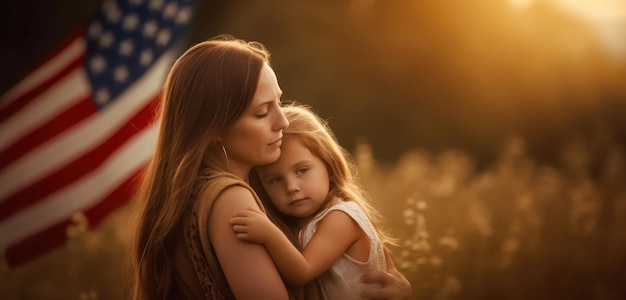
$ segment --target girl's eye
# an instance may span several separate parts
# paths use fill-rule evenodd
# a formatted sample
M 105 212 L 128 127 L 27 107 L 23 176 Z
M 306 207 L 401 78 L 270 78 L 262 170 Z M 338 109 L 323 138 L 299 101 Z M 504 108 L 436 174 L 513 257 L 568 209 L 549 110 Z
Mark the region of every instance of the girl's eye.
M 269 182 L 270 184 L 277 183 L 281 181 L 281 178 L 279 177 L 274 177 L 270 179 Z
M 310 169 L 306 168 L 301 168 L 297 169 L 296 173 L 299 174 L 303 174 L 305 173 Z
M 268 112 L 264 112 L 266 113 L 263 113 L 255 115 L 258 119 L 260 119 L 264 118 L 268 116 Z

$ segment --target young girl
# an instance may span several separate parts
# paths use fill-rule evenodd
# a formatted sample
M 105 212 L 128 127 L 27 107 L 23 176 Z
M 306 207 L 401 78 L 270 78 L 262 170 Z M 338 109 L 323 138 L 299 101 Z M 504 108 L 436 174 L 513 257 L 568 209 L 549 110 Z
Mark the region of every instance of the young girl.
M 361 276 L 370 269 L 387 270 L 383 247 L 388 238 L 373 225 L 380 217 L 369 203 L 364 192 L 357 183 L 355 167 L 347 151 L 340 146 L 328 125 L 306 106 L 291 105 L 282 109 L 290 124 L 284 131 L 281 155 L 276 162 L 255 169 L 263 189 L 256 189 L 262 199 L 269 197 L 270 201 L 266 206 L 275 208 L 281 218 L 292 225 L 292 229 L 299 232 L 300 242 L 303 248 L 301 253 L 283 233 L 265 214 L 257 209 L 237 211 L 231 220 L 237 238 L 265 246 L 281 274 L 287 282 L 297 286 L 318 278 L 326 299 L 357 299 L 368 286 L 361 281 Z

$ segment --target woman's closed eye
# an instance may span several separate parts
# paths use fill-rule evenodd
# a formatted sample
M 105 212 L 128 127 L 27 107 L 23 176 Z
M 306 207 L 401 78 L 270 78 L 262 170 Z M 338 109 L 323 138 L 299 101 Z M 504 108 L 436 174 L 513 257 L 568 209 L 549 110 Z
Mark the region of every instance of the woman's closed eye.
M 276 110 L 280 110 L 281 102 L 281 101 L 279 98 L 274 104 L 270 103 L 265 105 L 264 109 L 266 110 L 255 114 L 255 115 L 258 119 L 262 119 L 263 118 L 268 117 L 270 112 Z

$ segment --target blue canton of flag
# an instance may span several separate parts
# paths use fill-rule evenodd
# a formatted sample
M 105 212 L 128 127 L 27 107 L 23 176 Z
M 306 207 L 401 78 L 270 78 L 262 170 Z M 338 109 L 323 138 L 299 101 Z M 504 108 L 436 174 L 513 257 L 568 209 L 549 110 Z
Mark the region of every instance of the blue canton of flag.
M 106 106 L 111 100 L 115 98 L 146 71 L 149 66 L 169 48 L 184 32 L 192 14 L 192 1 L 140 0 L 122 1 L 106 0 L 102 10 L 98 12 L 87 28 L 86 41 L 87 41 L 86 68 L 94 95 L 94 100 L 99 108 Z

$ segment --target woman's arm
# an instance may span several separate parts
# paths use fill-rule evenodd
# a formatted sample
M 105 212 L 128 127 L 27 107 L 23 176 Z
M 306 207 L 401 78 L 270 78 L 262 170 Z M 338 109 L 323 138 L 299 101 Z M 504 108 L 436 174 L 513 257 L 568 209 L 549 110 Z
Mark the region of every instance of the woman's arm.
M 263 244 L 267 249 L 280 272 L 287 281 L 295 285 L 301 285 L 312 280 L 327 270 L 362 236 L 363 232 L 356 222 L 344 212 L 338 211 L 333 211 L 329 213 L 321 220 L 315 233 L 310 241 L 301 253 L 267 218 L 262 212 L 253 210 L 238 211 L 231 221 L 238 238 L 246 241 Z
M 384 247 L 384 251 L 387 265 L 387 272 L 378 270 L 371 270 L 361 277 L 361 281 L 365 283 L 371 283 L 375 282 L 380 283 L 381 287 L 377 287 L 373 285 L 366 291 L 361 294 L 361 297 L 367 299 L 388 299 L 407 300 L 411 298 L 412 290 L 410 283 L 396 268 L 391 257 L 388 249 Z
M 229 219 L 236 211 L 252 207 L 258 208 L 253 196 L 249 190 L 240 186 L 233 186 L 222 192 L 213 205 L 209 218 L 209 231 L 211 242 L 226 278 L 234 295 L 238 299 L 288 299 L 287 290 L 270 256 L 264 247 L 257 244 L 247 243 L 236 238 L 229 223 Z

